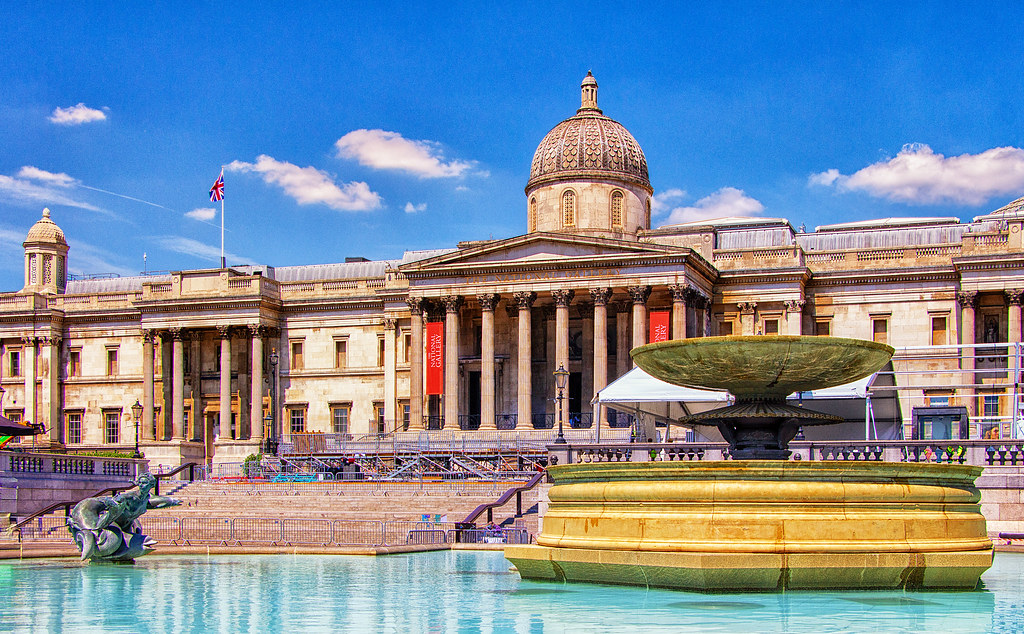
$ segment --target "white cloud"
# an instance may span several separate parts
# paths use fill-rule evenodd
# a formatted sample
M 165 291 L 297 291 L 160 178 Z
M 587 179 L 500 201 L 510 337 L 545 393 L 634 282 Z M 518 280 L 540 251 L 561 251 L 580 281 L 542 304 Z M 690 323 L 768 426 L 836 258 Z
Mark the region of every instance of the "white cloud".
M 442 178 L 463 176 L 474 166 L 474 162 L 454 160 L 445 162 L 438 143 L 425 140 L 413 140 L 404 138 L 400 133 L 376 129 L 372 130 L 360 129 L 346 134 L 335 143 L 338 158 L 355 159 L 362 165 L 376 169 L 396 170 L 403 171 L 425 178 Z
M 61 125 L 79 125 L 90 122 L 97 121 L 101 121 L 107 118 L 104 111 L 91 108 L 80 102 L 77 105 L 66 108 L 56 108 L 48 119 L 53 123 Z
M 26 179 L 34 180 L 62 187 L 68 187 L 78 184 L 78 180 L 64 173 L 54 173 L 31 166 L 23 166 L 15 176 Z
M 673 188 L 657 194 L 652 197 L 652 214 L 656 216 L 666 214 L 672 209 L 673 205 L 680 203 L 686 196 L 686 191 L 677 188 Z
M 416 205 L 410 202 L 407 202 L 403 210 L 407 213 L 413 213 L 425 211 L 427 207 L 427 203 L 423 203 Z
M 64 174 L 53 174 L 27 165 L 19 172 L 19 176 L 28 169 L 28 178 L 22 178 L 0 175 L 0 200 L 29 205 L 61 205 L 96 211 L 104 211 L 91 204 L 77 200 L 69 196 L 65 189 L 69 185 L 78 182 Z M 57 181 L 52 179 L 40 178 L 40 174 L 52 177 L 57 177 Z M 71 180 L 65 182 L 58 182 L 62 176 Z
M 203 260 L 220 263 L 220 247 L 206 244 L 193 239 L 179 236 L 161 236 L 155 240 L 166 250 L 194 257 Z M 225 256 L 229 261 L 240 262 L 250 262 L 254 260 L 225 251 Z
M 381 207 L 381 197 L 364 182 L 351 182 L 338 185 L 328 173 L 310 166 L 305 168 L 286 162 L 279 161 L 267 155 L 259 155 L 254 164 L 235 160 L 227 166 L 228 170 L 243 172 L 254 172 L 260 174 L 266 183 L 276 185 L 300 204 L 323 204 L 333 209 L 347 211 L 358 211 L 375 209 Z
M 696 201 L 693 206 L 677 207 L 672 209 L 667 220 L 667 224 L 677 224 L 733 216 L 748 216 L 760 214 L 764 209 L 763 204 L 756 199 L 746 196 L 742 190 L 730 187 L 724 187 L 709 195 Z
M 1024 187 L 1024 150 L 1013 147 L 997 147 L 980 153 L 948 157 L 934 152 L 927 144 L 908 144 L 903 147 L 896 157 L 870 165 L 846 177 L 833 169 L 809 176 L 809 185 L 834 186 L 843 191 L 863 191 L 875 197 L 912 204 L 958 204 L 980 206 L 994 196 L 1019 193 Z
M 216 216 L 217 210 L 213 208 L 197 208 L 185 213 L 185 216 L 196 220 L 207 221 L 213 220 Z

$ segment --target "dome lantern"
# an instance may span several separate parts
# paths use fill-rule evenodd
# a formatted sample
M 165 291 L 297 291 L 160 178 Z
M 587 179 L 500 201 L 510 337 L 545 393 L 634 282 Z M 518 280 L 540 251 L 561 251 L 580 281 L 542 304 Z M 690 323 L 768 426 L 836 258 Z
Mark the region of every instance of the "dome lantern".
M 67 279 L 67 265 L 66 258 L 69 248 L 62 230 L 50 218 L 50 209 L 44 209 L 41 218 L 30 229 L 23 244 L 25 251 L 24 291 L 55 294 L 64 292 Z

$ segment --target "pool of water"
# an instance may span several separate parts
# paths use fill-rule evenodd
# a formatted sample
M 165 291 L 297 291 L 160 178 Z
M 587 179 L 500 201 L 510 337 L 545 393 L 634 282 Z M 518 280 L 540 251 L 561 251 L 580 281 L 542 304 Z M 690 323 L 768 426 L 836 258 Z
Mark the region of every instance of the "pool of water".
M 149 556 L 132 565 L 91 565 L 69 560 L 32 560 L 0 562 L 0 585 L 8 594 L 0 604 L 0 626 L 3 630 L 140 632 L 277 631 L 457 632 L 662 631 L 833 632 L 843 631 L 980 632 L 1024 632 L 1024 555 L 999 553 L 992 568 L 983 577 L 984 588 L 973 592 L 795 592 L 784 594 L 708 594 L 581 584 L 570 585 L 521 581 L 499 552 L 443 551 L 382 557 L 334 556 Z

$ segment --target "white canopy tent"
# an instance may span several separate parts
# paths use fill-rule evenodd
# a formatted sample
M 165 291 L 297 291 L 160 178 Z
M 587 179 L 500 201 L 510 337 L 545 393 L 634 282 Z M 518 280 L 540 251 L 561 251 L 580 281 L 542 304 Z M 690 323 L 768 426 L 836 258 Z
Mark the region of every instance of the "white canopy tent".
M 592 402 L 598 423 L 598 442 L 600 438 L 600 423 L 609 408 L 633 415 L 638 420 L 642 439 L 656 440 L 656 424 L 665 424 L 667 437 L 669 425 L 679 425 L 679 420 L 683 417 L 729 405 L 733 399 L 727 392 L 698 389 L 672 385 L 651 376 L 639 368 L 635 368 L 601 390 Z M 840 440 L 887 439 L 896 438 L 900 422 L 899 403 L 894 391 L 887 391 L 879 395 L 871 395 L 871 387 L 885 381 L 881 374 L 873 374 L 858 381 L 825 389 L 796 393 L 788 398 L 798 405 L 811 400 L 813 409 L 842 417 L 846 422 L 827 426 L 809 426 L 803 431 L 809 440 Z M 703 426 L 693 432 L 697 440 L 722 441 L 717 429 Z

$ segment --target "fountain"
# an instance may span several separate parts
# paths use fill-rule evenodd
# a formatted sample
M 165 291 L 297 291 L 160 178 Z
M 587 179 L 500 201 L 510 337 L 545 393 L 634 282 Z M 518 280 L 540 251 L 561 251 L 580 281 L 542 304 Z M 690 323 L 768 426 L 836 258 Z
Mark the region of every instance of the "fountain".
M 507 546 L 504 553 L 524 578 L 668 587 L 704 591 L 770 591 L 792 589 L 973 589 L 992 562 L 993 552 L 974 483 L 982 468 L 964 465 L 849 461 L 790 461 L 788 444 L 801 426 L 840 422 L 837 417 L 785 404 L 786 395 L 852 382 L 880 369 L 894 353 L 891 347 L 867 341 L 827 337 L 777 336 L 733 336 L 670 341 L 640 346 L 631 353 L 638 366 L 665 382 L 697 388 L 726 389 L 737 398 L 734 405 L 689 417 L 681 422 L 716 426 L 729 444 L 729 460 L 689 462 L 614 462 L 554 465 L 548 471 L 554 483 L 536 546 Z

